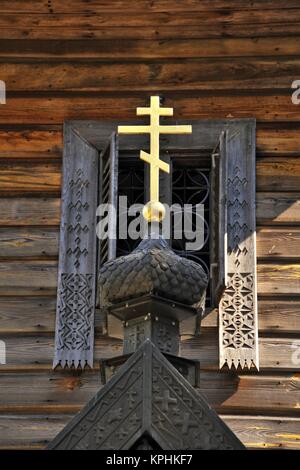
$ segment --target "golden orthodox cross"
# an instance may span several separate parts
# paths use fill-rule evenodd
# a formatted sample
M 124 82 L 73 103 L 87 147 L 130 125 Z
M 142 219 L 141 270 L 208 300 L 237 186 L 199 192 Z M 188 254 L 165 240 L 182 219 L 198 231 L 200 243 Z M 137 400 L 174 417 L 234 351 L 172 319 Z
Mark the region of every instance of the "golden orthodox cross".
M 151 96 L 150 107 L 137 107 L 137 116 L 146 115 L 150 115 L 150 125 L 130 126 L 118 126 L 118 132 L 121 134 L 150 134 L 150 154 L 140 150 L 140 158 L 150 164 L 150 199 L 147 210 L 144 213 L 145 218 L 149 220 L 156 220 L 155 212 L 160 212 L 164 215 L 164 209 L 159 200 L 159 170 L 169 173 L 170 169 L 168 164 L 159 158 L 159 138 L 160 134 L 187 134 L 192 132 L 192 125 L 160 125 L 160 116 L 173 116 L 173 108 L 160 108 L 160 96 Z

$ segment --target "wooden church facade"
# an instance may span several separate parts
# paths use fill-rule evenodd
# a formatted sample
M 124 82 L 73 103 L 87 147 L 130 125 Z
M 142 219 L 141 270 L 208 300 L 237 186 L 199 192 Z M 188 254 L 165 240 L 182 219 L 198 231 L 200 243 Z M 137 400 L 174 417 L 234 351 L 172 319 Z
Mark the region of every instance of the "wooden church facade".
M 6 343 L 7 363 L 0 366 L 0 449 L 42 449 L 88 401 L 101 386 L 98 360 L 122 354 L 122 341 L 115 326 L 111 325 L 108 336 L 101 317 L 96 314 L 94 369 L 82 372 L 52 370 L 54 338 L 60 214 L 61 172 L 63 141 L 63 122 L 71 120 L 136 120 L 135 107 L 146 105 L 151 94 L 162 94 L 167 106 L 172 106 L 177 117 L 187 122 L 205 119 L 256 118 L 256 176 L 258 309 L 260 360 L 260 372 L 219 370 L 217 314 L 213 312 L 203 322 L 200 338 L 182 335 L 181 354 L 188 358 L 200 360 L 201 369 L 200 382 L 207 399 L 247 448 L 300 449 L 300 341 L 300 159 L 300 106 L 292 103 L 292 82 L 300 78 L 299 51 L 300 25 L 300 1 L 185 0 L 181 2 L 136 0 L 129 4 L 121 0 L 107 1 L 36 1 L 2 0 L 0 7 L 0 79 L 7 84 L 7 102 L 0 106 L 0 257 L 0 339 Z

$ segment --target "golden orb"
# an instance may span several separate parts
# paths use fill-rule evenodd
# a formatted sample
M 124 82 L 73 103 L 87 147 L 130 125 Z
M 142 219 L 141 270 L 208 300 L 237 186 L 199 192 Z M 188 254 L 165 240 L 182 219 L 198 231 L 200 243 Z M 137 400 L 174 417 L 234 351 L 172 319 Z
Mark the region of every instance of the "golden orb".
M 143 215 L 146 221 L 149 222 L 153 221 L 154 222 L 159 222 L 163 220 L 165 216 L 165 208 L 163 204 L 161 202 L 157 201 L 149 201 L 143 208 Z

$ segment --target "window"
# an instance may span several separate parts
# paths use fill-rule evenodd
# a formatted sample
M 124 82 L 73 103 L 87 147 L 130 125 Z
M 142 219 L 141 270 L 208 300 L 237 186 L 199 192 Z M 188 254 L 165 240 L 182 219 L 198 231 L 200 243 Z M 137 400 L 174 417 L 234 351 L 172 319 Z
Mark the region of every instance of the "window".
M 177 200 L 204 199 L 205 217 L 209 239 L 198 254 L 192 254 L 199 262 L 205 263 L 210 275 L 210 293 L 208 297 L 209 307 L 217 306 L 219 311 L 220 367 L 226 364 L 230 367 L 258 367 L 255 217 L 255 121 L 251 119 L 239 120 L 193 121 L 193 135 L 171 135 L 161 137 L 161 150 L 170 157 L 173 167 L 171 188 L 167 183 L 164 196 Z M 99 301 L 97 297 L 97 272 L 100 264 L 113 257 L 132 250 L 135 245 L 117 244 L 117 240 L 99 241 L 96 237 L 96 207 L 101 202 L 110 202 L 117 208 L 118 193 L 128 191 L 132 200 L 142 200 L 145 175 L 143 164 L 137 162 L 137 152 L 148 147 L 148 137 L 142 135 L 134 136 L 116 136 L 117 123 L 79 121 L 66 123 L 63 168 L 62 211 L 59 268 L 55 356 L 54 365 L 73 365 L 93 364 L 93 353 L 94 313 Z M 173 248 L 185 256 L 190 256 L 178 242 L 173 241 Z M 114 218 L 111 222 L 114 231 L 117 227 L 117 222 Z M 74 321 L 78 326 L 78 335 L 74 334 Z M 80 291 L 80 303 L 73 301 Z
M 177 155 L 174 153 L 168 156 L 172 170 L 170 176 L 165 177 L 161 185 L 162 199 L 166 193 L 165 185 L 170 185 L 171 189 L 171 195 L 166 202 L 170 204 L 177 204 L 182 207 L 186 204 L 192 204 L 194 209 L 196 204 L 204 204 L 204 242 L 202 247 L 198 250 L 186 250 L 186 238 L 176 238 L 171 240 L 171 245 L 174 251 L 179 255 L 193 260 L 201 265 L 207 274 L 208 278 L 210 277 L 210 234 L 209 230 L 210 206 L 210 190 L 211 156 L 197 153 L 182 152 Z M 147 168 L 139 157 L 138 151 L 133 155 L 119 153 L 119 172 L 118 195 L 127 197 L 129 206 L 137 203 L 143 204 L 148 201 L 146 190 Z M 117 243 L 116 256 L 126 255 L 136 248 L 140 240 L 124 239 L 118 238 Z M 207 291 L 206 307 L 210 308 L 211 304 L 210 285 Z M 193 230 L 197 229 L 194 221 Z

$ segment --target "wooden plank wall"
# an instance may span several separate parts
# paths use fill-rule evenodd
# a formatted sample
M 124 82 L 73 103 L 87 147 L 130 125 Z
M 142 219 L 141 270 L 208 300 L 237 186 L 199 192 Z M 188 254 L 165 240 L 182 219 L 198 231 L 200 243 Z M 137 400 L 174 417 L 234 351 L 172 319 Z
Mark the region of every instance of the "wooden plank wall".
M 2 0 L 0 6 L 0 78 L 7 84 L 7 105 L 0 105 L 0 339 L 6 341 L 8 364 L 0 366 L 0 448 L 42 448 L 92 396 L 99 387 L 98 370 L 83 373 L 52 372 L 60 199 L 62 144 L 62 123 L 67 119 L 134 119 L 136 106 L 144 104 L 151 93 L 161 93 L 175 110 L 176 116 L 188 119 L 195 118 L 257 117 L 257 194 L 259 318 L 261 371 L 257 373 L 218 372 L 217 330 L 215 314 L 206 319 L 201 338 L 183 338 L 182 354 L 202 361 L 202 386 L 209 401 L 249 448 L 267 448 L 300 449 L 300 354 L 295 347 L 300 343 L 300 107 L 291 103 L 291 82 L 300 78 L 300 0 L 179 0 L 104 0 L 100 1 L 66 0 Z M 98 328 L 96 336 L 96 359 L 121 353 L 121 340 L 101 337 Z

